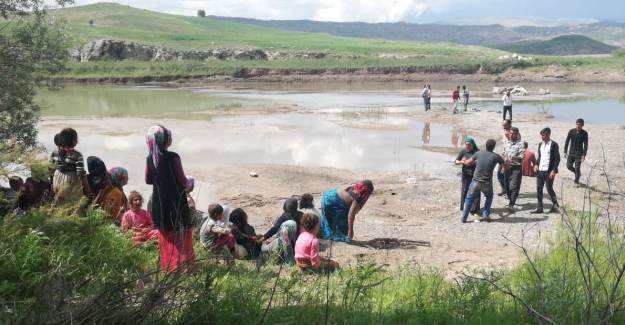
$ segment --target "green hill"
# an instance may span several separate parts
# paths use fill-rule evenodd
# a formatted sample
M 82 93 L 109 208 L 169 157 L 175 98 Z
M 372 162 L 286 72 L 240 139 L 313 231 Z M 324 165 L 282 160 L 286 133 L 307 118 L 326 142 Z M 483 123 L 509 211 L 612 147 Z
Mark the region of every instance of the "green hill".
M 203 50 L 213 48 L 257 48 L 265 50 L 297 50 L 324 51 L 362 55 L 391 52 L 396 53 L 434 54 L 441 55 L 464 55 L 483 56 L 489 54 L 493 55 L 495 51 L 482 48 L 459 46 L 442 43 L 421 43 L 353 38 L 311 33 L 294 32 L 208 18 L 174 15 L 144 10 L 112 3 L 99 3 L 95 4 L 62 9 L 53 11 L 54 15 L 65 19 L 69 24 L 72 43 L 76 46 L 94 39 L 107 38 L 135 41 L 139 43 L 175 49 L 188 49 Z M 94 25 L 89 25 L 91 19 Z
M 575 35 L 566 35 L 560 36 L 547 40 L 531 40 L 505 44 L 496 46 L 496 48 L 507 51 L 516 53 L 540 55 L 581 55 L 608 54 L 614 51 L 616 47 L 597 41 L 586 36 L 573 34 Z

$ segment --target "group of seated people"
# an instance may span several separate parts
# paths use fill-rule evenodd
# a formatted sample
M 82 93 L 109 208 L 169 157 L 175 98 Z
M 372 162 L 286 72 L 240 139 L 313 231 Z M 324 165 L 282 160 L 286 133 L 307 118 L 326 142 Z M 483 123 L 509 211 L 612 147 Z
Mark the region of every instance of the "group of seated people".
M 319 255 L 320 245 L 318 238 L 321 228 L 320 214 L 314 206 L 312 194 L 303 194 L 299 201 L 295 198 L 290 198 L 285 201 L 283 208 L 283 212 L 277 219 L 271 228 L 264 235 L 257 235 L 254 227 L 249 224 L 247 213 L 239 207 L 230 212 L 228 208 L 217 204 L 211 204 L 208 208 L 208 217 L 201 226 L 200 233 L 200 240 L 203 246 L 217 253 L 224 253 L 236 259 L 255 258 L 260 258 L 264 260 L 275 258 L 282 263 L 295 264 L 302 270 L 335 270 L 338 266 L 338 262 L 323 258 Z
M 373 191 L 373 183 L 367 179 L 348 186 L 331 189 L 323 194 L 320 210 L 315 209 L 312 194 L 304 194 L 298 199 L 294 197 L 286 200 L 281 214 L 268 231 L 261 235 L 248 222 L 248 215 L 241 207 L 231 210 L 218 204 L 211 204 L 206 214 L 197 210 L 193 198 L 194 178 L 184 174 L 179 155 L 167 150 L 172 142 L 171 131 L 160 125 L 155 125 L 148 130 L 147 141 L 149 153 L 146 159 L 145 183 L 153 186 L 152 195 L 148 198 L 147 209 L 143 209 L 144 197 L 134 190 L 126 196 L 124 189 L 128 182 L 128 171 L 122 167 L 107 168 L 103 160 L 92 155 L 87 158 L 86 169 L 82 154 L 77 150 L 78 136 L 76 130 L 69 128 L 64 129 L 54 137 L 55 148 L 52 153 L 48 165 L 42 163 L 30 165 L 31 175 L 24 181 L 18 175 L 10 178 L 10 187 L 3 196 L 12 202 L 12 209 L 17 216 L 23 216 L 29 209 L 51 201 L 56 207 L 68 207 L 81 216 L 88 210 L 102 210 L 105 221 L 118 225 L 123 232 L 129 232 L 134 242 L 140 244 L 150 240 L 159 240 L 160 262 L 163 270 L 175 271 L 189 267 L 195 259 L 193 248 L 192 233 L 199 231 L 200 243 L 214 253 L 224 253 L 236 259 L 254 259 L 265 261 L 274 258 L 281 263 L 296 264 L 301 270 L 332 270 L 338 267 L 338 263 L 319 257 L 320 245 L 318 238 L 347 242 L 353 238 L 353 226 L 356 214 L 360 211 Z

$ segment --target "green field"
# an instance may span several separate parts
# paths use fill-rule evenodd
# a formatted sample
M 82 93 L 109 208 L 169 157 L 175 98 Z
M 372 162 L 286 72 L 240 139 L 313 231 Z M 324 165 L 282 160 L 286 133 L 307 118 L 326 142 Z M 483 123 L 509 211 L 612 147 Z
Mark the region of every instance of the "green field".
M 55 77 L 62 79 L 128 81 L 169 80 L 183 78 L 225 75 L 243 78 L 269 74 L 317 74 L 326 73 L 337 74 L 357 72 L 384 74 L 413 73 L 448 73 L 471 74 L 478 72 L 494 74 L 500 73 L 509 68 L 531 68 L 536 72 L 542 71 L 544 66 L 555 65 L 578 68 L 614 69 L 623 70 L 625 66 L 624 59 L 615 56 L 598 58 L 594 57 L 538 57 L 532 62 L 501 62 L 497 57 L 508 52 L 474 46 L 466 46 L 448 43 L 426 43 L 353 38 L 311 33 L 293 32 L 207 18 L 173 15 L 144 10 L 112 3 L 100 3 L 91 5 L 54 10 L 50 14 L 67 23 L 71 45 L 76 47 L 94 39 L 119 39 L 176 50 L 206 50 L 216 48 L 243 49 L 261 49 L 265 51 L 296 52 L 321 52 L 338 55 L 343 58 L 307 59 L 284 59 L 272 61 L 245 61 L 223 60 L 160 62 L 123 61 L 119 62 L 105 61 L 83 63 L 69 62 L 67 72 Z
M 110 3 L 101 3 L 92 5 L 69 8 L 53 11 L 53 15 L 64 18 L 69 24 L 72 44 L 78 45 L 94 39 L 109 38 L 135 41 L 141 43 L 176 49 L 187 49 L 204 50 L 212 48 L 257 48 L 265 50 L 298 50 L 323 51 L 361 55 L 368 55 L 380 53 L 400 53 L 475 56 L 481 57 L 498 53 L 497 51 L 478 47 L 458 46 L 447 44 L 437 44 L 406 42 L 339 37 L 321 34 L 292 32 L 206 18 L 174 15 L 161 13 Z M 94 22 L 92 27 L 89 23 L 90 19 Z

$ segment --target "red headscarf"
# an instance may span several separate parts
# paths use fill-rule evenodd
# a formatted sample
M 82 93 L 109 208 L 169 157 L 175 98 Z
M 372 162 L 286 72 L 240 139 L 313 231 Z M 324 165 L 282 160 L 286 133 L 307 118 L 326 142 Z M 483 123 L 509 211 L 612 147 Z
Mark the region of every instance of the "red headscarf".
M 348 189 L 348 190 L 360 206 L 364 206 L 373 190 L 374 189 L 373 184 L 370 180 L 364 180 L 357 183 Z

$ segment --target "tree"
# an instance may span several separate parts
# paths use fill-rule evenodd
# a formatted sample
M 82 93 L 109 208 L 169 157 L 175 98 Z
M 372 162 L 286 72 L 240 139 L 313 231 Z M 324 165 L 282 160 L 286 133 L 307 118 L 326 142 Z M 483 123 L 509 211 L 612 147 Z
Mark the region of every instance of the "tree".
M 40 108 L 34 101 L 38 83 L 52 85 L 50 76 L 61 71 L 67 58 L 67 37 L 62 24 L 56 22 L 46 15 L 44 0 L 1 0 L 0 5 L 0 144 L 16 144 L 26 148 L 35 146 L 37 142 L 37 132 L 36 125 L 38 121 Z M 72 0 L 55 0 L 61 6 L 72 2 Z
M 197 16 L 200 17 L 205 17 L 206 15 L 205 11 L 203 10 L 198 10 L 197 12 Z
M 91 28 L 92 27 L 94 26 L 94 22 L 91 18 L 91 20 L 89 20 L 89 24 Z

